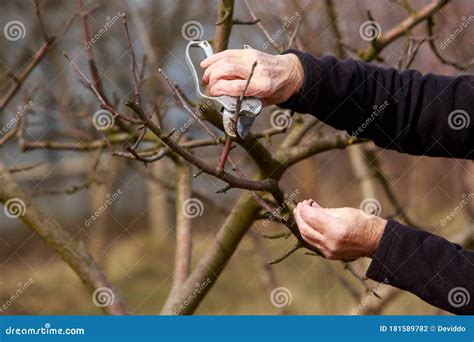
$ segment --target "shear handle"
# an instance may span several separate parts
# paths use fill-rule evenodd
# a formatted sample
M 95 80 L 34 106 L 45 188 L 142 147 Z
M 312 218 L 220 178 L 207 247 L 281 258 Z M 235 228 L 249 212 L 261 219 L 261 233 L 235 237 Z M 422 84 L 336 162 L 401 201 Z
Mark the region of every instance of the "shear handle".
M 200 82 L 196 69 L 191 59 L 190 54 L 190 48 L 194 47 L 201 48 L 204 53 L 206 58 L 213 55 L 213 50 L 210 44 L 206 41 L 192 41 L 188 43 L 186 48 L 185 55 L 186 62 L 190 70 L 194 83 L 196 90 L 196 95 L 200 98 L 218 102 L 225 107 L 227 107 L 219 97 L 215 97 L 209 96 L 205 94 L 201 91 Z

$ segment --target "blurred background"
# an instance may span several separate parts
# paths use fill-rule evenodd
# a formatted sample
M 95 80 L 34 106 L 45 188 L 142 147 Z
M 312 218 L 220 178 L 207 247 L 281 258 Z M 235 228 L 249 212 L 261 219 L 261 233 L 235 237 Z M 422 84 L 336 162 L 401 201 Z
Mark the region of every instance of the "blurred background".
M 38 144 L 24 152 L 16 139 L 2 145 L 1 160 L 9 168 L 40 164 L 29 170 L 14 173 L 14 177 L 31 196 L 34 203 L 59 220 L 75 239 L 84 241 L 119 292 L 132 314 L 158 314 L 171 287 L 175 247 L 175 198 L 173 165 L 167 158 L 149 165 L 113 156 L 106 151 L 82 152 L 50 148 L 47 144 Z M 284 227 L 258 221 L 247 234 L 214 287 L 197 310 L 197 314 L 317 314 L 444 314 L 410 294 L 391 290 L 390 286 L 373 284 L 382 300 L 340 263 L 298 253 L 270 268 L 263 265 L 288 247 L 288 239 L 264 240 L 261 235 L 283 231 Z M 472 161 L 405 156 L 368 145 L 372 169 L 361 165 L 360 152 L 353 147 L 326 152 L 303 161 L 284 175 L 280 185 L 289 193 L 297 192 L 297 200 L 313 198 L 326 207 L 359 206 L 369 193 L 380 202 L 383 217 L 400 215 L 372 168 L 377 164 L 406 214 L 418 227 L 434 230 L 437 234 L 468 244 L 472 228 L 474 203 L 470 202 L 443 225 L 443 220 L 474 190 Z M 203 39 L 213 40 L 217 14 L 218 1 L 176 1 L 172 0 L 90 1 L 83 2 L 90 11 L 89 30 L 96 41 L 91 44 L 106 93 L 123 109 L 122 102 L 134 92 L 129 70 L 130 63 L 122 20 L 113 19 L 120 11 L 127 14 L 133 44 L 139 63 L 147 55 L 145 95 L 147 101 L 165 110 L 164 124 L 170 128 L 182 126 L 190 117 L 176 104 L 156 70 L 161 67 L 189 98 L 194 98 L 193 84 L 184 61 L 184 51 L 187 41 L 183 36 L 183 26 L 190 21 L 197 21 L 203 28 Z M 0 303 L 9 303 L 1 314 L 100 314 L 76 275 L 37 235 L 18 219 L 8 217 L 0 212 Z M 3 125 L 7 124 L 24 104 L 31 100 L 33 105 L 27 116 L 24 138 L 29 141 L 61 140 L 60 132 L 75 130 L 77 135 L 91 133 L 84 123 L 100 108 L 96 99 L 79 81 L 62 52 L 67 51 L 82 70 L 87 70 L 86 50 L 83 46 L 81 20 L 77 17 L 23 83 L 22 88 L 1 112 Z M 339 53 L 326 1 L 266 1 L 248 1 L 259 20 L 280 47 L 286 46 L 298 24 L 295 45 L 318 56 Z M 0 95 L 4 96 L 16 81 L 20 69 L 31 62 L 32 56 L 44 43 L 33 0 L 7 0 L 0 2 L 0 24 L 3 28 L 12 20 L 24 24 L 24 37 L 14 41 L 0 36 Z M 334 0 L 333 5 L 347 55 L 358 59 L 357 51 L 371 45 L 359 36 L 360 25 L 371 17 L 386 31 L 431 1 L 425 0 L 390 1 Z M 469 0 L 454 0 L 435 15 L 434 41 L 444 59 L 461 63 L 474 58 L 474 19 L 474 3 Z M 193 179 L 193 195 L 203 203 L 202 215 L 193 219 L 193 266 L 203 255 L 241 191 L 233 190 L 225 194 L 214 193 L 223 185 L 208 175 Z M 428 37 L 426 24 L 421 24 L 386 48 L 376 62 L 384 66 L 397 68 L 406 56 L 408 46 Z M 52 35 L 58 33 L 64 22 L 79 9 L 75 1 L 43 0 L 41 4 L 45 26 Z M 273 54 L 277 53 L 257 25 L 234 25 L 229 48 L 242 48 L 244 44 Z M 410 67 L 425 73 L 457 75 L 463 72 L 441 61 L 426 42 L 421 43 Z M 279 287 L 289 288 L 292 300 L 281 308 L 270 301 L 271 291 Z M 243 1 L 236 0 L 234 18 L 246 21 L 253 19 Z M 234 149 L 246 174 L 251 175 L 256 168 L 241 149 Z M 264 110 L 255 129 L 269 127 L 272 108 Z M 194 124 L 187 133 L 191 139 L 203 138 L 203 133 Z M 216 160 L 215 147 L 201 150 L 203 159 Z M 368 263 L 367 259 L 354 265 L 353 271 L 363 276 Z M 277 135 L 264 142 L 272 151 L 283 138 Z M 111 203 L 94 221 L 89 220 L 108 198 Z M 18 298 L 11 298 L 26 283 L 31 283 Z M 455 38 L 444 48 L 440 46 L 455 32 Z M 321 132 L 332 132 L 331 128 L 323 127 Z

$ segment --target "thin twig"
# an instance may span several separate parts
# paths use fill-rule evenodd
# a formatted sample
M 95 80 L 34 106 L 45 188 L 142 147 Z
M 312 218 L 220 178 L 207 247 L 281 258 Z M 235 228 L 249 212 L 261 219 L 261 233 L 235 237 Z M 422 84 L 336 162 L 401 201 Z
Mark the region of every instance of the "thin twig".
M 273 265 L 279 263 L 284 260 L 290 256 L 299 249 L 303 247 L 300 243 L 299 240 L 295 245 L 283 253 L 279 256 L 269 262 L 268 261 L 268 265 Z
M 137 66 L 135 54 L 132 44 L 128 27 L 127 19 L 125 13 L 122 13 L 123 23 L 125 29 L 128 47 L 131 61 L 130 69 L 134 83 L 135 101 L 140 109 L 142 109 L 142 104 L 140 94 L 140 87 L 141 83 L 139 80 L 137 70 Z
M 247 79 L 244 87 L 241 93 L 239 98 L 237 98 L 235 107 L 235 111 L 232 119 L 234 127 L 233 126 L 234 131 L 238 134 L 237 129 L 237 123 L 239 116 L 241 107 L 244 97 L 254 73 L 254 71 L 257 65 L 257 60 L 252 65 L 250 73 Z M 221 156 L 219 160 L 217 168 L 218 172 L 223 170 L 231 149 L 233 139 L 229 136 L 227 136 L 226 142 L 223 150 L 222 151 Z
M 62 53 L 72 66 L 76 73 L 80 78 L 88 87 L 93 93 L 100 102 L 102 108 L 111 112 L 114 116 L 126 121 L 133 123 L 139 124 L 141 122 L 125 114 L 120 113 L 108 103 L 92 82 L 88 80 L 88 79 L 82 72 L 75 63 L 70 57 L 66 51 Z

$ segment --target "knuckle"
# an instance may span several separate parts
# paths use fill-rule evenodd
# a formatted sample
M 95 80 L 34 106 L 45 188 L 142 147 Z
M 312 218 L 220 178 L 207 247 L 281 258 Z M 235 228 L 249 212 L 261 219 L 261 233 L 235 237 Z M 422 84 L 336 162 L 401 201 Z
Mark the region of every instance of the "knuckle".
M 304 234 L 301 235 L 303 240 L 310 244 L 312 244 L 308 236 Z
M 344 225 L 339 231 L 338 229 L 337 235 L 340 241 L 345 241 L 350 239 L 351 235 L 351 231 L 348 227 Z
M 228 63 L 224 65 L 217 71 L 222 74 L 227 74 L 231 73 L 235 71 L 235 65 L 230 63 Z
M 340 250 L 341 246 L 341 245 L 340 241 L 336 240 L 332 240 L 326 244 L 326 248 L 329 254 L 334 255 Z
M 262 85 L 262 91 L 264 91 L 266 93 L 272 93 L 273 87 L 273 83 L 271 79 L 270 78 L 266 78 Z
M 258 60 L 259 56 L 259 51 L 254 49 L 249 49 L 245 50 L 245 51 L 248 59 L 249 58 L 254 59 L 254 60 Z
M 309 238 L 310 234 L 309 236 L 309 233 L 306 228 L 302 228 L 302 230 L 300 227 L 300 232 L 303 238 Z
M 209 88 L 209 91 L 211 95 L 216 96 L 218 93 L 218 89 L 215 85 L 214 87 Z
M 332 260 L 336 260 L 338 259 L 337 254 L 336 254 L 333 252 L 328 252 L 328 255 L 326 257 L 327 259 Z
M 231 82 L 229 85 L 230 90 L 234 92 L 239 93 L 243 90 L 243 86 L 236 82 Z
M 320 251 L 325 258 L 332 260 L 334 257 L 333 253 L 329 250 L 325 249 L 320 249 Z
M 229 57 L 225 57 L 221 59 L 221 68 L 226 67 L 226 66 L 231 65 L 231 59 Z

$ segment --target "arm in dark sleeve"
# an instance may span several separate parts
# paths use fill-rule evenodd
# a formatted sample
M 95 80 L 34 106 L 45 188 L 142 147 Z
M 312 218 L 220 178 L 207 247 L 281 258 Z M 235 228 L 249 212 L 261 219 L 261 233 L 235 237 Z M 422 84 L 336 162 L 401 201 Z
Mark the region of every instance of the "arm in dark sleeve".
M 284 53 L 295 53 L 299 58 L 303 66 L 305 74 L 304 83 L 300 91 L 280 106 L 302 113 L 309 113 L 335 128 L 345 130 L 352 135 L 372 139 L 377 146 L 415 155 L 441 156 L 468 159 L 474 159 L 474 76 L 467 75 L 452 77 L 429 74 L 423 76 L 419 71 L 410 70 L 399 72 L 394 69 L 384 69 L 373 64 L 365 63 L 351 59 L 339 60 L 331 56 L 316 58 L 309 54 L 294 50 L 289 50 Z
M 367 272 L 367 277 L 380 282 L 384 282 L 401 289 L 411 292 L 430 304 L 450 312 L 458 314 L 474 314 L 474 252 L 465 250 L 458 245 L 452 243 L 440 237 L 427 232 L 405 226 L 395 221 L 389 220 L 380 243 Z

